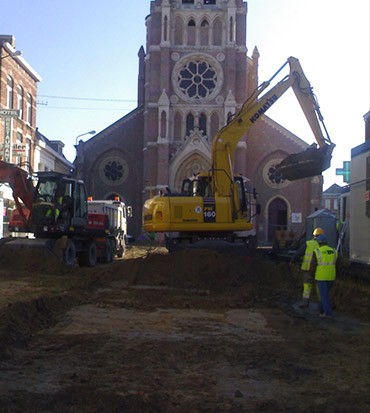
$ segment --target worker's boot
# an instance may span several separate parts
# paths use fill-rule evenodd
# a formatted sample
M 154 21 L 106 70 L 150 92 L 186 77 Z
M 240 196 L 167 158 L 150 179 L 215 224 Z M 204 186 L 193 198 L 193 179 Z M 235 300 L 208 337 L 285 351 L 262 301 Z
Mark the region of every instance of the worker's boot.
M 302 302 L 302 303 L 299 304 L 299 308 L 304 309 L 305 309 L 309 307 L 309 300 L 308 298 L 304 298 Z

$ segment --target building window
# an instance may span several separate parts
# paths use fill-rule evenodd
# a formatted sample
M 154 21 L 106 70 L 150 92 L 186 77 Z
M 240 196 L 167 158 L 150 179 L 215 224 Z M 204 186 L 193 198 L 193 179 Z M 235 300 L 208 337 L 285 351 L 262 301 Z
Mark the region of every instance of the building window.
M 191 46 L 195 46 L 196 31 L 196 27 L 195 22 L 192 18 L 188 23 L 187 38 L 187 45 Z
M 201 114 L 199 118 L 199 130 L 203 132 L 204 135 L 207 135 L 207 118 L 205 114 Z
M 118 185 L 122 185 L 123 181 L 124 183 L 128 177 L 129 173 L 129 169 L 128 165 L 125 160 L 118 156 L 111 156 L 104 159 L 101 163 L 99 167 L 99 173 L 100 177 L 105 184 L 116 186 Z
M 168 17 L 166 16 L 164 17 L 163 32 L 163 40 L 166 41 L 168 40 Z
M 194 116 L 192 114 L 188 114 L 186 118 L 186 136 L 189 136 L 190 134 L 194 129 Z
M 160 137 L 161 139 L 165 139 L 166 137 L 166 130 L 167 118 L 165 110 L 164 112 L 163 110 L 161 114 L 160 125 Z
M 181 114 L 177 112 L 174 117 L 174 139 L 175 141 L 179 141 L 181 140 L 182 132 L 182 119 Z
M 217 18 L 213 26 L 213 45 L 218 46 L 222 46 L 222 23 L 220 19 L 218 18 Z
M 12 109 L 13 109 L 14 105 L 13 96 L 14 85 L 14 81 L 12 77 L 8 75 L 7 78 L 7 103 L 6 101 L 7 108 Z
M 214 4 L 212 5 L 216 4 L 216 0 L 204 0 L 204 3 L 205 5 L 210 4 Z
M 208 62 L 202 61 L 190 61 L 179 71 L 179 87 L 184 94 L 190 98 L 199 99 L 208 97 L 216 87 L 217 83 L 217 75 L 214 69 Z
M 182 45 L 183 43 L 183 27 L 184 27 L 182 19 L 178 17 L 176 20 L 175 31 L 175 44 L 178 45 Z
M 27 92 L 26 109 L 26 123 L 30 125 L 32 124 L 32 96 L 28 93 Z
M 331 208 L 331 200 L 329 199 L 325 199 L 324 206 L 326 209 L 330 210 Z
M 17 109 L 20 111 L 19 118 L 22 119 L 23 111 L 23 100 L 24 92 L 22 86 L 18 85 L 17 90 Z
M 234 41 L 234 22 L 232 16 L 230 19 L 229 36 L 229 41 L 232 42 Z
M 182 0 L 182 4 L 194 4 L 194 0 Z
M 210 123 L 210 139 L 213 140 L 213 139 L 216 135 L 218 133 L 220 124 L 219 120 L 219 116 L 218 113 L 214 112 L 211 116 Z
M 203 46 L 207 46 L 209 43 L 209 24 L 207 20 L 205 18 L 203 21 L 202 19 L 200 30 L 200 45 Z

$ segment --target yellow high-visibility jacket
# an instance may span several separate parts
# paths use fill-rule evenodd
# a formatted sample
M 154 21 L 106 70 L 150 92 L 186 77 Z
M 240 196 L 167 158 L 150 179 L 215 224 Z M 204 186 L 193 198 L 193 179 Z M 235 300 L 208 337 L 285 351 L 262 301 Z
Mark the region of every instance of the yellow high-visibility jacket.
M 315 280 L 322 281 L 334 281 L 336 277 L 336 271 L 337 251 L 333 248 L 327 245 L 322 245 L 314 251 L 317 260 L 317 264 L 315 274 Z
M 306 242 L 306 248 L 305 252 L 301 266 L 301 269 L 305 271 L 309 271 L 312 258 L 315 249 L 319 248 L 319 243 L 315 240 L 309 240 L 307 241 Z

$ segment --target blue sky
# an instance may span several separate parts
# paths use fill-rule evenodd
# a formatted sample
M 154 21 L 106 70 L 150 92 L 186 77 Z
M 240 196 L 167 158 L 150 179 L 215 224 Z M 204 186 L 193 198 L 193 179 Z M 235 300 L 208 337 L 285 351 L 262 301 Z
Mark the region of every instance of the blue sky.
M 37 125 L 42 133 L 52 140 L 62 140 L 65 144 L 65 155 L 73 162 L 76 136 L 92 130 L 101 131 L 136 107 L 137 98 L 138 50 L 145 42 L 146 33 L 145 18 L 150 12 L 150 0 L 108 0 L 104 2 L 100 0 L 1 0 L 0 34 L 14 34 L 16 41 L 16 48 L 23 51 L 23 56 L 42 78 L 38 88 L 38 102 Z M 318 98 L 330 137 L 336 145 L 331 167 L 324 175 L 324 189 L 333 183 L 342 184 L 342 178 L 335 175 L 335 169 L 341 167 L 343 161 L 350 160 L 350 149 L 364 142 L 364 124 L 363 115 L 370 110 L 369 61 L 369 0 L 357 0 L 350 3 L 342 0 L 248 0 L 247 38 L 248 56 L 257 45 L 260 53 L 259 70 L 259 82 L 269 79 L 289 56 L 297 56 Z M 287 92 L 267 114 L 307 142 L 311 144 L 314 140 L 292 92 Z

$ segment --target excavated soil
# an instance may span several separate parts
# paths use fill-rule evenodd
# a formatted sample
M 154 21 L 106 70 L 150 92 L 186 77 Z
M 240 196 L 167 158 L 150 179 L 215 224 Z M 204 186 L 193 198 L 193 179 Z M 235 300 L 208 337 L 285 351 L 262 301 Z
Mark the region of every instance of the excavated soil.
M 298 309 L 301 285 L 299 269 L 259 256 L 253 259 L 203 250 L 186 250 L 167 255 L 166 249 L 153 245 L 134 245 L 127 252 L 125 259 L 92 268 L 65 268 L 54 255 L 44 250 L 14 249 L 4 244 L 0 249 L 0 412 L 75 413 L 85 412 L 178 413 L 307 412 L 311 413 L 370 412 L 369 345 L 369 285 L 360 279 L 354 281 L 348 276 L 339 276 L 331 294 L 336 306 L 333 320 L 323 320 L 318 317 L 317 303 L 313 301 L 308 310 Z

